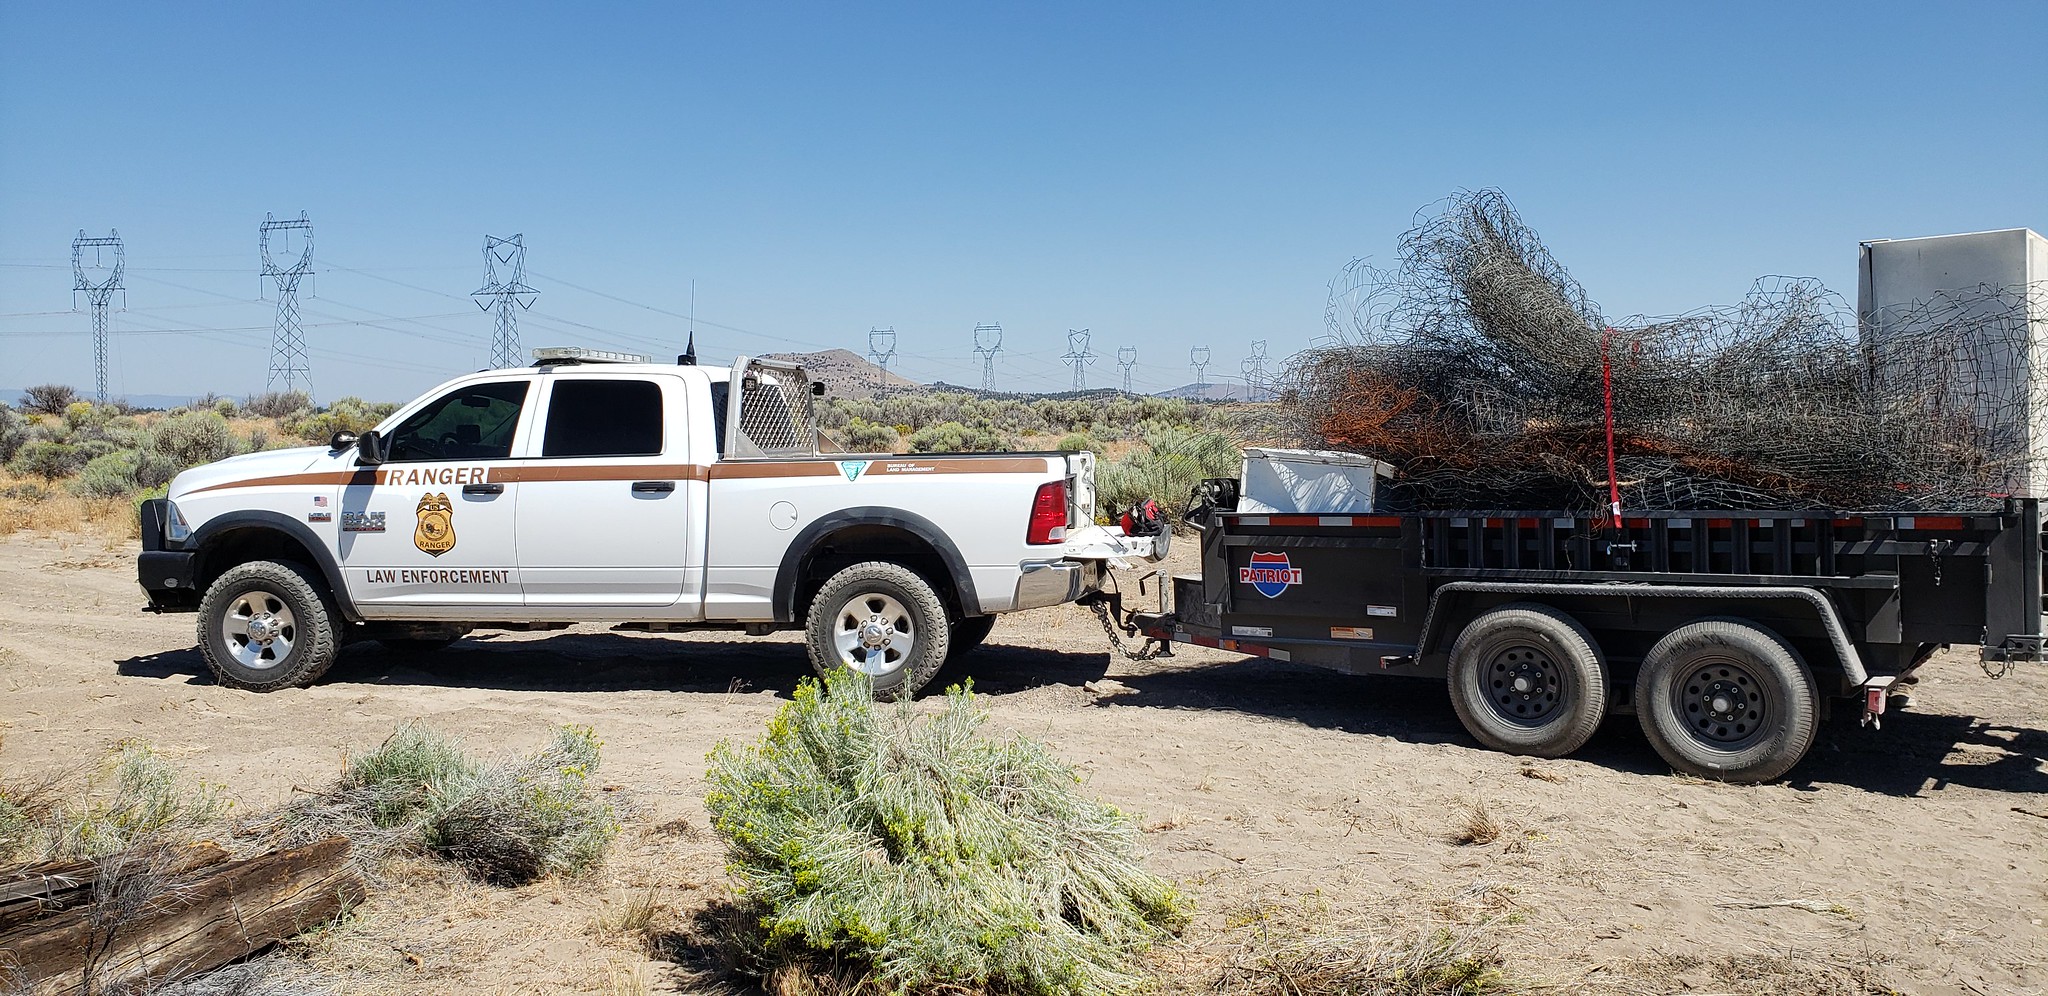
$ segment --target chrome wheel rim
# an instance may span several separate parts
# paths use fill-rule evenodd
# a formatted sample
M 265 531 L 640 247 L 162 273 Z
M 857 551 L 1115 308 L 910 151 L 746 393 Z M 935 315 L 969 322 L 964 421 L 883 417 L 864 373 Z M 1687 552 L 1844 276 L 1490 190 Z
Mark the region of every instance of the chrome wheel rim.
M 916 649 L 917 637 L 915 623 L 909 610 L 893 597 L 878 593 L 867 593 L 850 597 L 836 612 L 833 637 L 841 664 L 875 677 L 891 674 L 901 669 Z
M 221 628 L 224 645 L 238 664 L 252 670 L 267 670 L 277 666 L 290 655 L 296 639 L 296 620 L 288 604 L 274 592 L 258 589 L 239 594 L 231 600 L 222 619 Z

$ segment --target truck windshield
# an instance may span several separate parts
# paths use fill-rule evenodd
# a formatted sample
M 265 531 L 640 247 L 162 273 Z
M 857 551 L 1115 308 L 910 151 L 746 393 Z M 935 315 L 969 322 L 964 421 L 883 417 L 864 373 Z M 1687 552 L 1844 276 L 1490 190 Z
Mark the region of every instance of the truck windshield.
M 390 434 L 388 461 L 397 462 L 463 459 L 500 459 L 508 457 L 528 390 L 527 380 L 467 385 L 444 395 L 407 418 Z

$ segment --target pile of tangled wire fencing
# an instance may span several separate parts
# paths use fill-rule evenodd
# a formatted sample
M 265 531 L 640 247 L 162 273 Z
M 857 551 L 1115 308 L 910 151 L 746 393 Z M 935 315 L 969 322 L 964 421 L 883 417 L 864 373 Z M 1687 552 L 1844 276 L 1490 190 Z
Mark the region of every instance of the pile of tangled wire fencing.
M 1284 402 L 1311 443 L 1378 457 L 1400 472 L 1393 493 L 1417 509 L 1605 509 L 1613 485 L 1625 510 L 1803 509 L 1819 507 L 1880 510 L 1989 508 L 2026 479 L 2029 444 L 2042 430 L 2031 422 L 2048 408 L 2030 384 L 2029 306 L 2040 315 L 2045 287 L 1983 288 L 1926 299 L 1860 329 L 1847 302 L 1811 278 L 1763 277 L 1738 304 L 1664 318 L 1609 321 L 1498 191 L 1460 192 L 1425 213 L 1402 239 L 1398 271 L 1381 271 L 1355 259 L 1331 284 L 1327 340 L 1290 360 Z

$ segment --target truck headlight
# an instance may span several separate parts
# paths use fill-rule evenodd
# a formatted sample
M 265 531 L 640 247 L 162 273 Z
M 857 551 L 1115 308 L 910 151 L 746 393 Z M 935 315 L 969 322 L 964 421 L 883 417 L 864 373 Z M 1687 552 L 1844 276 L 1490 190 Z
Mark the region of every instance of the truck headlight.
M 192 536 L 192 530 L 176 504 L 167 500 L 165 504 L 165 539 L 168 543 L 181 545 Z

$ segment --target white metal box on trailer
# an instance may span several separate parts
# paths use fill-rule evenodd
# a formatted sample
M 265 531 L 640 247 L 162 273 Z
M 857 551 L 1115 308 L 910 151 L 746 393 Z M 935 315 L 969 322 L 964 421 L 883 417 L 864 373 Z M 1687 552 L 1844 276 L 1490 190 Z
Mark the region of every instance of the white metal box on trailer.
M 2025 496 L 2048 496 L 2048 239 L 2028 228 L 1861 243 L 1857 311 L 1862 341 L 1878 391 L 1921 388 L 1914 381 L 1939 376 L 1958 404 L 1974 410 L 1974 422 L 1992 446 L 2018 455 L 2004 474 L 2008 491 Z M 1929 359 L 1925 345 L 1936 332 L 1959 341 L 1961 347 L 1953 358 Z
M 1373 512 L 1378 480 L 1394 473 L 1389 465 L 1358 454 L 1324 451 L 1246 448 L 1244 454 L 1238 510 L 1245 512 L 1351 514 Z

